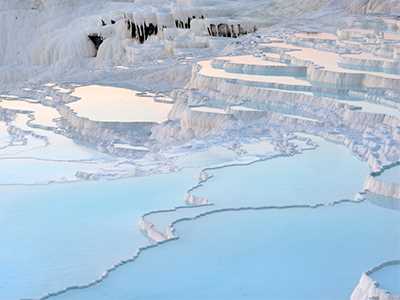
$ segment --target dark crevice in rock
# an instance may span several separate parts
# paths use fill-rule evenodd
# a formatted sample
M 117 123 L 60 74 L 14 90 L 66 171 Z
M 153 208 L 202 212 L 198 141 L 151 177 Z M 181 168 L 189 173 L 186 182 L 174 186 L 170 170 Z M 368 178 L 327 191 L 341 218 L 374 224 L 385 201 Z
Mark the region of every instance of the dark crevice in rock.
M 93 44 L 94 44 L 96 51 L 95 57 L 96 55 L 97 57 L 97 52 L 101 44 L 103 43 L 104 39 L 102 36 L 96 33 L 92 33 L 94 34 L 89 34 L 88 37 Z

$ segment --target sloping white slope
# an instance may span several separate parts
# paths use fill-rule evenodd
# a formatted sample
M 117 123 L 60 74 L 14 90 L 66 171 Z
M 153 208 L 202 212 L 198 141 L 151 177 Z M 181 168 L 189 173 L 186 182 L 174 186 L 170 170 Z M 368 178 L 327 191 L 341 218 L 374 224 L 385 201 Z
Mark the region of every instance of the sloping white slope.
M 93 57 L 96 53 L 95 47 L 88 39 L 88 33 L 107 31 L 113 16 L 122 16 L 128 12 L 136 17 L 142 14 L 157 15 L 157 19 L 167 12 L 182 14 L 182 19 L 195 13 L 216 19 L 220 22 L 227 19 L 245 22 L 249 20 L 261 24 L 270 24 L 292 19 L 305 13 L 328 9 L 333 4 L 341 6 L 351 6 L 355 12 L 362 12 L 372 10 L 384 11 L 391 8 L 400 6 L 399 1 L 387 0 L 355 0 L 350 2 L 341 0 L 202 0 L 89 0 L 1 0 L 0 5 L 0 83 L 9 84 L 34 78 L 51 69 L 54 74 L 61 74 L 66 71 L 82 67 L 94 62 Z M 123 63 L 120 58 L 125 53 L 133 49 L 135 53 L 141 50 L 131 46 L 129 41 L 123 37 L 118 37 L 113 41 L 107 41 L 109 51 L 101 51 L 101 55 L 96 60 L 96 66 L 101 68 L 104 60 L 111 60 L 116 57 L 115 61 Z M 104 17 L 107 22 L 107 26 L 103 27 L 101 21 Z M 146 46 L 144 52 L 152 52 L 151 47 Z M 155 43 L 156 47 L 162 47 L 162 43 Z
M 248 20 L 262 24 L 270 24 L 286 18 L 297 16 L 307 12 L 314 11 L 323 7 L 332 0 L 249 0 L 245 1 L 239 0 L 216 0 L 212 1 L 208 0 L 177 0 L 177 2 L 183 5 L 192 5 L 195 7 L 199 7 L 206 11 L 208 16 L 213 17 L 227 17 Z
M 11 9 L 4 9 L 0 10 L 0 65 L 23 64 L 51 64 L 61 60 L 66 60 L 74 58 L 92 56 L 94 49 L 87 41 L 87 31 L 98 22 L 98 18 L 89 15 L 92 10 L 90 4 L 85 5 L 76 1 L 72 1 L 68 6 L 62 1 L 54 1 L 52 5 L 38 6 L 29 5 L 21 1 L 21 6 L 10 5 Z M 32 7 L 40 7 L 36 9 L 32 9 Z M 98 5 L 101 6 L 101 0 Z M 56 3 L 60 3 L 59 7 Z
M 400 0 L 354 0 L 352 1 L 348 1 L 348 6 L 353 13 L 361 13 L 365 14 L 378 13 L 391 14 L 395 15 L 396 14 L 400 14 Z

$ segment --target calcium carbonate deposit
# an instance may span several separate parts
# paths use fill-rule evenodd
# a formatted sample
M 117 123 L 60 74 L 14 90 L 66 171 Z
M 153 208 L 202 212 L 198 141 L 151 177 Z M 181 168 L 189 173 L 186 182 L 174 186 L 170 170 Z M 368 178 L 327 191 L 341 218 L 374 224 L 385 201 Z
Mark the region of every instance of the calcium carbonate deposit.
M 45 299 L 114 300 L 151 299 L 400 300 L 400 0 L 1 0 L 0 8 L 0 300 Z

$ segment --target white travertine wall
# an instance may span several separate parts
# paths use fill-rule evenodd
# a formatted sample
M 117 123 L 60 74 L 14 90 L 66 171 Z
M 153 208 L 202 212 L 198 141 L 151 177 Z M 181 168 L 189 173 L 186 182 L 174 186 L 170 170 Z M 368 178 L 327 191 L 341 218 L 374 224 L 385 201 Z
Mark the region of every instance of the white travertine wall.
M 372 193 L 373 193 L 387 197 L 395 198 L 400 200 L 400 184 L 393 183 L 380 181 L 377 177 L 369 176 L 366 180 L 364 186 L 365 189 Z
M 352 292 L 350 300 L 400 300 L 400 295 L 396 295 L 392 294 L 388 291 L 386 291 L 379 287 L 379 283 L 373 280 L 370 276 L 371 274 L 388 266 L 396 265 L 400 264 L 400 261 L 390 261 L 382 264 L 378 266 L 363 274 L 362 275 L 360 281 Z

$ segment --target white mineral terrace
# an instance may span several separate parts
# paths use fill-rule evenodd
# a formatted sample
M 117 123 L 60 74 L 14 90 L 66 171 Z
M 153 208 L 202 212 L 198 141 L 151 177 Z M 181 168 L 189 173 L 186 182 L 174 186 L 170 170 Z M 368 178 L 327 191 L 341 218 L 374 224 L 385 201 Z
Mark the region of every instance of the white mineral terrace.
M 198 106 L 200 107 L 195 107 L 191 108 L 192 111 L 201 112 L 211 113 L 220 114 L 227 114 L 227 112 L 223 109 L 211 107 L 205 106 Z
M 322 40 L 331 41 L 335 41 L 338 39 L 336 35 L 330 33 L 320 32 L 314 32 L 310 33 L 306 32 L 300 32 L 302 33 L 297 33 L 293 35 L 295 38 L 307 40 L 319 40 L 324 41 Z
M 265 60 L 278 62 L 279 64 L 280 58 L 280 54 L 276 53 L 264 53 L 264 55 L 263 56 Z
M 400 41 L 400 34 L 394 33 L 389 33 L 385 32 L 384 35 L 384 40 L 393 41 Z
M 230 110 L 237 111 L 262 111 L 260 110 L 244 106 L 230 106 Z
M 399 258 L 400 156 L 400 6 L 400 0 L 14 0 L 0 0 L 0 171 L 0 300 L 34 299 L 41 300 L 185 299 L 358 300 L 400 300 L 395 289 L 399 277 L 383 269 Z M 397 19 L 365 13 L 384 2 L 396 7 Z M 349 4 L 363 7 L 362 11 L 345 10 Z M 368 266 L 387 261 L 367 272 Z M 217 265 L 219 272 L 210 272 Z
M 376 31 L 371 29 L 355 28 L 346 28 L 344 29 L 338 30 L 338 33 L 339 37 L 345 38 L 352 37 L 360 38 L 365 37 L 373 37 L 376 35 Z
M 217 58 L 217 60 L 222 61 L 226 61 L 235 64 L 258 65 L 263 66 L 286 66 L 288 65 L 283 63 L 277 62 L 275 62 L 264 59 L 251 55 L 242 55 L 240 56 L 231 56 L 221 57 Z
M 400 295 L 392 294 L 391 291 L 387 291 L 380 287 L 380 283 L 375 281 L 371 276 L 375 273 L 383 270 L 391 266 L 398 266 L 400 263 L 400 261 L 388 261 L 368 271 L 362 275 L 350 298 L 352 300 L 370 300 L 374 299 L 379 300 L 400 300 Z
M 114 146 L 115 147 L 121 149 L 123 149 L 135 151 L 142 151 L 146 152 L 149 151 L 149 148 L 142 146 L 137 146 L 126 144 L 115 143 Z
M 253 75 L 238 73 L 229 73 L 222 69 L 217 69 L 212 66 L 212 62 L 213 61 L 209 60 L 198 62 L 201 67 L 199 74 L 209 77 L 216 77 L 220 78 L 225 79 L 239 80 L 248 82 L 264 84 L 280 84 L 296 86 L 311 87 L 311 85 L 308 81 L 301 79 L 289 76 L 273 76 L 257 75 Z
M 138 122 L 161 123 L 167 120 L 172 104 L 157 102 L 153 98 L 139 95 L 137 91 L 123 88 L 95 85 L 90 85 L 76 88 L 72 95 L 82 99 L 67 105 L 80 117 L 84 117 L 93 121 L 110 122 Z
M 256 143 L 246 144 L 242 146 L 242 150 L 243 148 L 247 153 L 249 155 L 265 155 L 265 153 L 269 153 L 267 152 L 273 153 L 275 149 L 273 144 L 271 144 L 271 142 L 267 140 L 262 140 Z
M 385 114 L 396 117 L 400 119 L 400 110 L 390 107 L 377 104 L 365 101 L 361 101 L 341 100 L 337 100 L 340 101 L 340 102 L 359 107 L 361 107 L 362 111 L 372 113 Z
M 269 48 L 281 49 L 287 53 L 285 54 L 294 59 L 304 62 L 310 62 L 325 69 L 325 70 L 339 73 L 360 74 L 366 74 L 373 75 L 379 77 L 391 79 L 395 79 L 400 80 L 400 75 L 391 74 L 376 72 L 362 71 L 349 69 L 341 67 L 338 63 L 340 60 L 341 55 L 337 53 L 325 51 L 317 49 L 303 47 L 282 42 L 276 42 L 272 43 L 262 44 Z
M 56 86 L 53 87 L 54 90 L 60 93 L 66 94 L 71 92 L 71 90 L 70 89 L 66 89 L 62 87 L 56 85 Z
M 318 122 L 318 120 L 316 119 L 309 118 L 297 115 L 285 114 L 281 114 L 281 115 L 286 117 L 298 119 L 303 120 L 315 122 Z
M 371 53 L 363 52 L 362 53 L 352 54 L 345 54 L 341 55 L 341 57 L 346 58 L 360 59 L 365 60 L 375 60 L 387 62 L 392 62 L 393 60 L 376 56 Z

